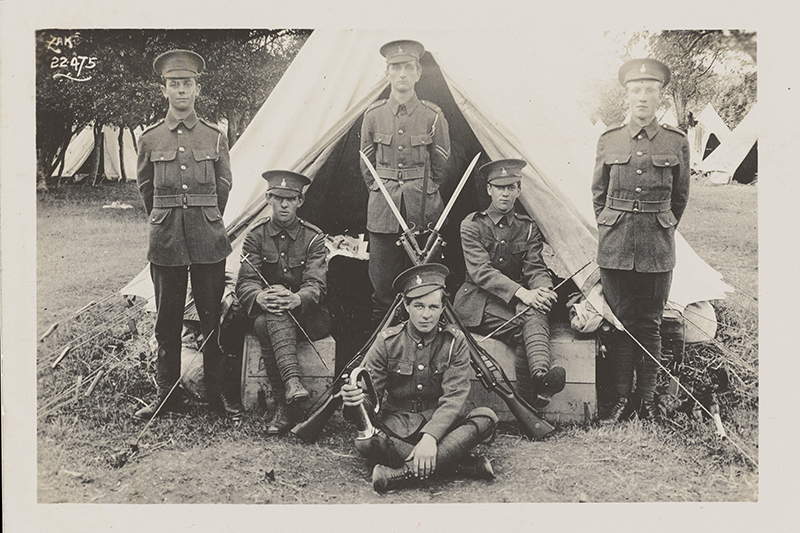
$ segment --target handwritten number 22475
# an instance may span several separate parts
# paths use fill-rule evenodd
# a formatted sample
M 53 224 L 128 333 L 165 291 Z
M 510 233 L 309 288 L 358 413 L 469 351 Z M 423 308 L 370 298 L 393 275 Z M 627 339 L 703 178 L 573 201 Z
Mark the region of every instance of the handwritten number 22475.
M 76 75 L 79 76 L 81 72 L 84 68 L 89 69 L 93 69 L 96 67 L 97 57 L 77 56 L 73 56 L 71 59 L 65 56 L 56 56 L 52 58 L 50 67 L 51 69 L 64 68 L 72 68 L 76 71 Z

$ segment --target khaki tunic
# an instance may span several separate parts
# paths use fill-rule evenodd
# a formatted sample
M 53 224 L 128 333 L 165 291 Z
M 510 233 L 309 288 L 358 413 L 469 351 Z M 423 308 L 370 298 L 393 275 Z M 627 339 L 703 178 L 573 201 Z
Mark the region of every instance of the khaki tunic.
M 194 112 L 182 121 L 177 120 L 170 112 L 162 122 L 146 130 L 140 138 L 137 166 L 138 186 L 149 218 L 150 230 L 148 261 L 159 266 L 180 266 L 194 264 L 213 264 L 225 259 L 232 249 L 222 219 L 232 184 L 230 160 L 226 135 L 211 125 L 198 118 Z
M 648 272 L 667 272 L 675 267 L 675 230 L 687 205 L 690 183 L 690 157 L 688 140 L 682 131 L 667 125 L 660 126 L 655 120 L 642 129 L 630 123 L 611 128 L 601 135 L 598 144 L 592 187 L 593 200 L 599 233 L 597 263 L 602 268 Z
M 298 294 L 301 300 L 300 313 L 308 314 L 318 307 L 326 293 L 327 265 L 327 250 L 325 244 L 325 236 L 319 228 L 298 218 L 286 228 L 276 226 L 268 216 L 254 224 L 244 241 L 242 251 L 269 283 L 275 285 L 279 284 Z M 267 289 L 255 270 L 246 262 L 242 261 L 236 286 L 236 292 L 243 309 L 249 317 L 254 317 L 264 311 L 255 303 L 257 294 Z M 309 331 L 309 336 L 315 337 L 314 332 Z
M 366 355 L 363 364 L 367 369 L 373 382 L 378 398 L 382 398 L 385 390 L 388 394 L 388 403 L 382 406 L 380 419 L 391 431 L 404 438 L 411 435 L 423 425 L 422 432 L 430 434 L 439 442 L 466 414 L 466 400 L 470 390 L 470 357 L 466 340 L 463 333 L 452 325 L 436 329 L 423 339 L 415 338 L 410 323 L 406 322 L 382 331 Z M 408 402 L 417 402 L 423 407 L 416 412 L 408 409 Z
M 491 206 L 485 211 L 472 213 L 463 220 L 461 226 L 461 237 L 466 269 L 465 281 L 455 296 L 454 306 L 466 327 L 480 326 L 488 300 L 492 300 L 500 306 L 510 307 L 515 294 L 521 288 L 534 289 L 539 287 L 552 288 L 552 280 L 542 257 L 544 239 L 536 223 L 526 215 L 516 213 L 504 215 Z
M 432 103 L 420 100 L 414 95 L 410 101 L 402 105 L 392 96 L 387 100 L 381 100 L 372 105 L 364 115 L 361 132 L 361 149 L 376 169 L 394 202 L 401 211 L 408 225 L 413 228 L 424 229 L 430 223 L 435 223 L 444 209 L 439 189 L 444 180 L 450 154 L 450 142 L 448 124 L 441 110 Z M 363 177 L 370 192 L 368 201 L 367 222 L 368 231 L 378 233 L 400 233 L 400 226 L 368 169 L 362 160 L 361 165 Z M 425 220 L 422 220 L 423 175 L 428 171 L 427 197 L 425 205 Z

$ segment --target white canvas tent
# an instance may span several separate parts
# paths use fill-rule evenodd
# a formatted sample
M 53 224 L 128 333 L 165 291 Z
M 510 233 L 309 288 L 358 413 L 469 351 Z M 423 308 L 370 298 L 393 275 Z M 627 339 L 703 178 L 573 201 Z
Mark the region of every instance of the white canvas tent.
M 608 127 L 604 122 L 602 119 L 598 118 L 594 125 L 593 124 L 594 133 L 599 137 Z
M 710 150 L 709 142 L 712 138 L 712 136 L 716 138 L 716 145 L 722 144 L 730 137 L 731 131 L 716 111 L 712 104 L 708 103 L 701 113 L 696 118 L 697 124 L 693 130 L 695 132 L 694 147 L 697 152 L 700 156 L 700 160 L 696 161 L 697 165 L 706 155 L 706 151 L 712 152 L 713 148 Z
M 357 155 L 357 127 L 366 108 L 386 91 L 385 64 L 377 49 L 391 39 L 410 38 L 422 41 L 431 55 L 423 58 L 423 76 L 417 88 L 421 98 L 431 99 L 443 108 L 450 124 L 454 155 L 463 152 L 457 178 L 478 150 L 491 159 L 518 157 L 527 160 L 520 203 L 536 219 L 555 255 L 555 273 L 565 277 L 595 258 L 597 239 L 589 188 L 598 136 L 571 96 L 551 81 L 563 67 L 558 58 L 536 56 L 532 51 L 545 48 L 521 46 L 514 36 L 496 36 L 480 42 L 472 33 L 352 31 L 315 30 L 231 152 L 234 185 L 224 217 L 235 247 L 228 261 L 229 270 L 238 270 L 239 252 L 248 224 L 267 213 L 264 197 L 266 183 L 259 177 L 266 169 L 288 169 L 301 172 L 315 180 L 307 193 L 310 197 L 318 181 L 347 174 L 350 180 L 361 181 Z M 692 302 L 723 298 L 731 289 L 721 281 L 721 276 L 698 257 L 681 236 L 677 236 L 678 260 L 670 299 L 680 309 Z M 598 310 L 604 307 L 597 268 L 588 267 L 575 277 L 576 284 Z M 147 268 L 121 291 L 147 297 L 153 295 Z M 509 82 L 509 63 L 515 73 L 530 73 L 529 79 Z M 342 187 L 328 187 L 328 200 Z M 424 84 L 431 84 L 431 96 L 422 93 Z M 460 218 L 454 215 L 450 223 L 457 228 Z M 323 223 L 318 222 L 326 232 L 334 232 Z
M 77 133 L 69 143 L 65 156 L 63 170 L 60 176 L 67 178 L 74 177 L 91 155 L 95 147 L 95 141 L 92 123 Z M 102 128 L 103 142 L 103 157 L 104 167 L 101 172 L 110 180 L 119 180 L 122 175 L 119 150 L 119 128 L 107 125 Z M 134 138 L 129 129 L 125 129 L 123 136 L 123 153 L 126 178 L 131 181 L 136 179 L 136 171 L 137 157 Z M 53 176 L 59 176 L 58 167 L 53 171 Z
M 751 174 L 757 171 L 757 158 L 758 122 L 757 104 L 755 104 L 740 123 L 710 155 L 696 166 L 696 171 L 708 174 L 711 181 L 715 183 L 728 183 L 734 179 L 748 184 L 753 178 Z M 747 159 L 755 159 L 754 164 L 743 165 Z M 736 173 L 740 171 L 749 175 L 741 176 Z

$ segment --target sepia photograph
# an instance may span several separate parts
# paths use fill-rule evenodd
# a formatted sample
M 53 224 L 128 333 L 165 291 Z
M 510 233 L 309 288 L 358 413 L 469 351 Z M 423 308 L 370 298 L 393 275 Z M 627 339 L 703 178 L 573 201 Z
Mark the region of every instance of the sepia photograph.
M 27 24 L 15 46 L 29 47 L 30 132 L 21 143 L 31 164 L 13 167 L 25 203 L 9 204 L 4 170 L 3 226 L 10 229 L 17 208 L 29 222 L 26 282 L 16 287 L 3 267 L 4 389 L 9 379 L 7 331 L 16 321 L 8 306 L 14 290 L 25 291 L 27 370 L 21 386 L 29 400 L 30 504 L 45 515 L 75 510 L 98 526 L 111 521 L 91 509 L 119 508 L 123 516 L 198 509 L 192 529 L 212 525 L 198 517 L 236 508 L 270 530 L 290 529 L 299 511 L 304 525 L 364 503 L 366 529 L 409 530 L 377 520 L 382 512 L 418 516 L 424 530 L 465 508 L 498 513 L 522 532 L 538 526 L 531 504 L 582 504 L 581 512 L 608 518 L 606 504 L 632 504 L 634 522 L 649 509 L 713 509 L 732 521 L 725 509 L 768 506 L 760 474 L 765 450 L 763 380 L 759 351 L 765 344 L 763 248 L 765 204 L 759 173 L 771 180 L 768 148 L 758 151 L 770 103 L 760 77 L 762 26 L 611 25 L 552 32 L 325 24 L 318 19 L 253 17 L 250 28 L 206 19 L 200 24 L 79 24 Z M 15 253 L 4 238 L 2 258 Z

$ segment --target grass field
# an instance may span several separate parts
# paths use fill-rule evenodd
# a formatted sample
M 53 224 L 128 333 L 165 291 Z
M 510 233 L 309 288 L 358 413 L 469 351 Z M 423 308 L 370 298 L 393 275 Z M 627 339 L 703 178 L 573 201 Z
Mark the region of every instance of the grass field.
M 132 334 L 124 321 L 86 345 L 69 353 L 54 371 L 49 365 L 66 343 L 98 327 L 110 315 L 126 308 L 113 294 L 145 266 L 148 226 L 134 183 L 94 187 L 69 186 L 38 195 L 37 324 L 40 335 L 56 320 L 63 324 L 40 346 L 38 444 L 38 498 L 40 502 L 111 503 L 390 503 L 503 502 L 758 501 L 759 470 L 730 443 L 716 438 L 710 423 L 682 415 L 661 425 L 636 421 L 609 428 L 567 425 L 540 443 L 523 439 L 514 424 L 504 425 L 493 443 L 483 448 L 492 460 L 498 478 L 492 482 L 465 480 L 432 481 L 421 489 L 378 495 L 372 491 L 367 468 L 352 444 L 353 430 L 336 414 L 315 446 L 304 445 L 291 436 L 267 439 L 261 412 L 250 413 L 237 425 L 195 406 L 190 414 L 157 420 L 140 442 L 140 452 L 121 468 L 113 467 L 109 458 L 126 450 L 141 428 L 130 420 L 130 413 L 153 396 L 152 371 L 146 363 L 147 317 L 135 308 L 126 311 L 137 318 L 137 332 Z M 758 275 L 756 227 L 757 189 L 751 186 L 709 187 L 696 185 L 680 230 L 700 255 L 749 294 L 757 295 Z M 740 305 L 717 303 L 717 312 L 725 322 L 719 335 L 732 355 L 755 369 L 755 383 L 746 375 L 747 386 L 755 389 L 755 401 L 740 401 L 744 385 L 732 380 L 733 391 L 721 407 L 724 423 L 748 455 L 758 461 L 757 362 L 757 318 Z M 78 376 L 90 376 L 91 370 L 106 360 L 117 361 L 90 396 L 72 393 Z M 75 320 L 69 317 L 87 304 L 112 296 Z M 133 205 L 132 209 L 102 209 L 114 200 Z M 711 361 L 707 353 L 698 353 L 698 361 Z M 65 406 L 51 400 L 60 393 Z M 719 351 L 716 361 L 729 355 Z

